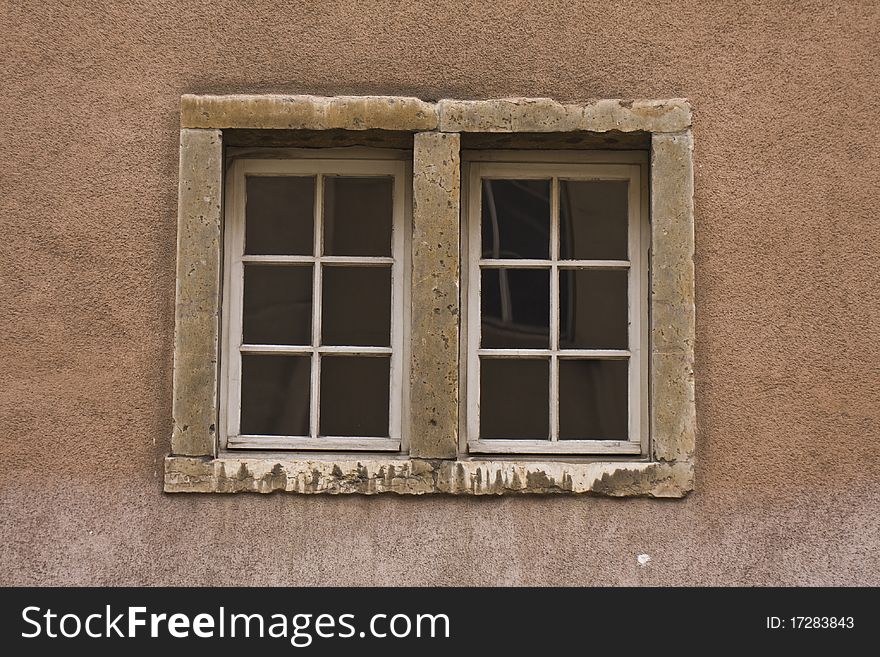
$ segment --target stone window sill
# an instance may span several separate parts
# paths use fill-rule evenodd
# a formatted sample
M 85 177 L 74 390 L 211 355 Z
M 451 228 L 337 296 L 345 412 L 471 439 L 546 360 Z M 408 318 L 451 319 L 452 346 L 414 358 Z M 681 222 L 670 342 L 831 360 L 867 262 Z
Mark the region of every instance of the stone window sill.
M 584 461 L 578 462 L 538 461 L 506 459 L 478 459 L 456 460 L 392 458 L 290 458 L 270 459 L 259 457 L 171 457 L 165 460 L 165 491 L 175 493 L 261 493 L 284 492 L 306 494 L 367 494 L 391 493 L 413 495 L 440 493 L 459 495 L 586 493 L 615 496 L 643 496 L 659 498 L 683 498 L 693 487 L 693 469 L 690 463 Z

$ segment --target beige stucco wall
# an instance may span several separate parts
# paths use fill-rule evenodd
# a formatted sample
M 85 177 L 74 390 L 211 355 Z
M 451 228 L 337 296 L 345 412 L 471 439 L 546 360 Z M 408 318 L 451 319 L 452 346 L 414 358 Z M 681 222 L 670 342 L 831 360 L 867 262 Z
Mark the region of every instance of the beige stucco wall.
M 878 72 L 878 3 L 852 2 L 781 10 L 775 3 L 600 3 L 588 8 L 551 2 L 431 3 L 398 2 L 352 8 L 352 3 L 165 3 L 5 3 L 0 6 L 0 256 L 0 519 L 0 584 L 880 584 L 880 223 L 877 219 L 880 108 L 874 97 Z M 698 463 L 695 492 L 682 501 L 541 496 L 493 498 L 162 494 L 162 459 L 169 452 L 177 189 L 178 104 L 181 93 L 409 94 L 427 99 L 538 96 L 577 101 L 599 98 L 689 97 L 695 116 Z M 639 553 L 653 557 L 644 568 L 635 559 Z

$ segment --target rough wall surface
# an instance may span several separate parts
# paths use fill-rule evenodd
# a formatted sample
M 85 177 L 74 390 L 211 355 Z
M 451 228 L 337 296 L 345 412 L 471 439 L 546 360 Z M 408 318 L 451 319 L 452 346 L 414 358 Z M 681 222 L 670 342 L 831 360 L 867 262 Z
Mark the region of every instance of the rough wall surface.
M 601 3 L 588 8 L 552 2 L 350 4 L 216 2 L 80 3 L 3 2 L 0 6 L 0 80 L 0 296 L 2 385 L 0 397 L 0 583 L 22 584 L 880 584 L 880 223 L 877 219 L 880 108 L 874 98 L 880 48 L 880 4 L 807 2 L 781 12 L 775 3 Z M 276 93 L 409 95 L 422 98 L 551 97 L 563 102 L 605 98 L 688 97 L 694 106 L 696 249 L 697 490 L 682 501 L 580 497 L 432 498 L 270 495 L 162 495 L 162 460 L 170 449 L 179 97 L 185 93 Z M 653 559 L 644 567 L 635 558 L 644 552 Z

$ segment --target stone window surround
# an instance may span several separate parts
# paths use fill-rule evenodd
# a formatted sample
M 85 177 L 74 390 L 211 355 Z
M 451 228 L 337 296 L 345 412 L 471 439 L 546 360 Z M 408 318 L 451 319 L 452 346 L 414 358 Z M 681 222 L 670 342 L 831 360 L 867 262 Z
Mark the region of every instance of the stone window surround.
M 695 422 L 693 359 L 694 331 L 692 110 L 686 100 L 612 100 L 564 104 L 548 99 L 442 100 L 435 103 L 405 97 L 331 97 L 259 95 L 182 96 L 181 105 L 177 280 L 174 349 L 172 452 L 165 460 L 165 492 L 244 492 L 452 494 L 491 495 L 518 493 L 585 493 L 618 496 L 682 497 L 693 489 Z M 413 203 L 409 454 L 218 454 L 217 450 L 220 301 L 224 166 L 224 129 L 296 131 L 391 131 L 413 133 Z M 646 458 L 472 457 L 459 453 L 460 156 L 462 133 L 564 133 L 590 135 L 643 133 L 650 137 L 650 214 L 651 226 L 650 309 L 650 449 Z

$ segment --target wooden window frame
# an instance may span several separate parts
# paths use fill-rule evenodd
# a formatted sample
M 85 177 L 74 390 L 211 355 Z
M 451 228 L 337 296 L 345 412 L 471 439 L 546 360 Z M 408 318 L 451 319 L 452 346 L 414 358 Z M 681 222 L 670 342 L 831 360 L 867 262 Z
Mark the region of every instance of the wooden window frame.
M 483 151 L 462 153 L 462 250 L 467 264 L 462 269 L 462 313 L 463 321 L 461 359 L 464 394 L 461 412 L 461 451 L 468 454 L 619 455 L 640 455 L 648 453 L 649 441 L 648 297 L 649 228 L 646 154 L 640 152 L 562 151 Z M 513 357 L 550 359 L 549 440 L 479 438 L 480 357 L 503 358 Z M 628 440 L 559 440 L 558 416 L 559 360 L 568 358 L 589 359 L 625 359 L 630 362 L 628 381 Z M 480 349 L 480 273 L 482 268 L 539 268 L 550 271 L 550 349 Z M 551 252 L 549 259 L 485 259 L 481 257 L 481 181 L 489 179 L 551 179 Z M 561 349 L 558 344 L 559 331 L 558 272 L 566 269 L 627 270 L 629 344 L 626 350 L 592 349 Z M 628 260 L 563 260 L 559 258 L 559 180 L 628 180 Z
M 285 149 L 284 157 L 262 158 L 240 156 L 232 159 L 226 173 L 227 200 L 224 210 L 224 277 L 222 311 L 223 348 L 221 353 L 220 394 L 220 436 L 224 450 L 238 452 L 249 449 L 294 451 L 399 452 L 406 447 L 403 434 L 404 385 L 409 328 L 404 307 L 408 294 L 408 253 L 411 218 L 409 184 L 411 168 L 401 153 L 396 160 L 369 149 L 360 149 L 346 159 L 344 150 L 328 153 L 326 149 Z M 240 435 L 241 354 L 273 354 L 308 355 L 311 360 L 310 396 L 310 431 L 308 436 Z M 323 357 L 330 354 L 390 358 L 389 433 L 388 438 L 320 436 L 320 364 Z M 253 344 L 243 344 L 242 336 L 243 268 L 246 263 L 273 265 L 309 265 L 313 266 L 312 293 L 311 344 L 302 346 Z M 391 337 L 389 347 L 370 347 L 347 345 L 321 345 L 322 297 L 322 268 L 346 265 L 371 266 L 391 266 Z M 390 177 L 393 181 L 392 256 L 323 256 L 323 215 L 324 179 L 335 176 L 370 177 Z M 315 176 L 315 189 L 313 255 L 244 255 L 246 180 L 248 176 Z

